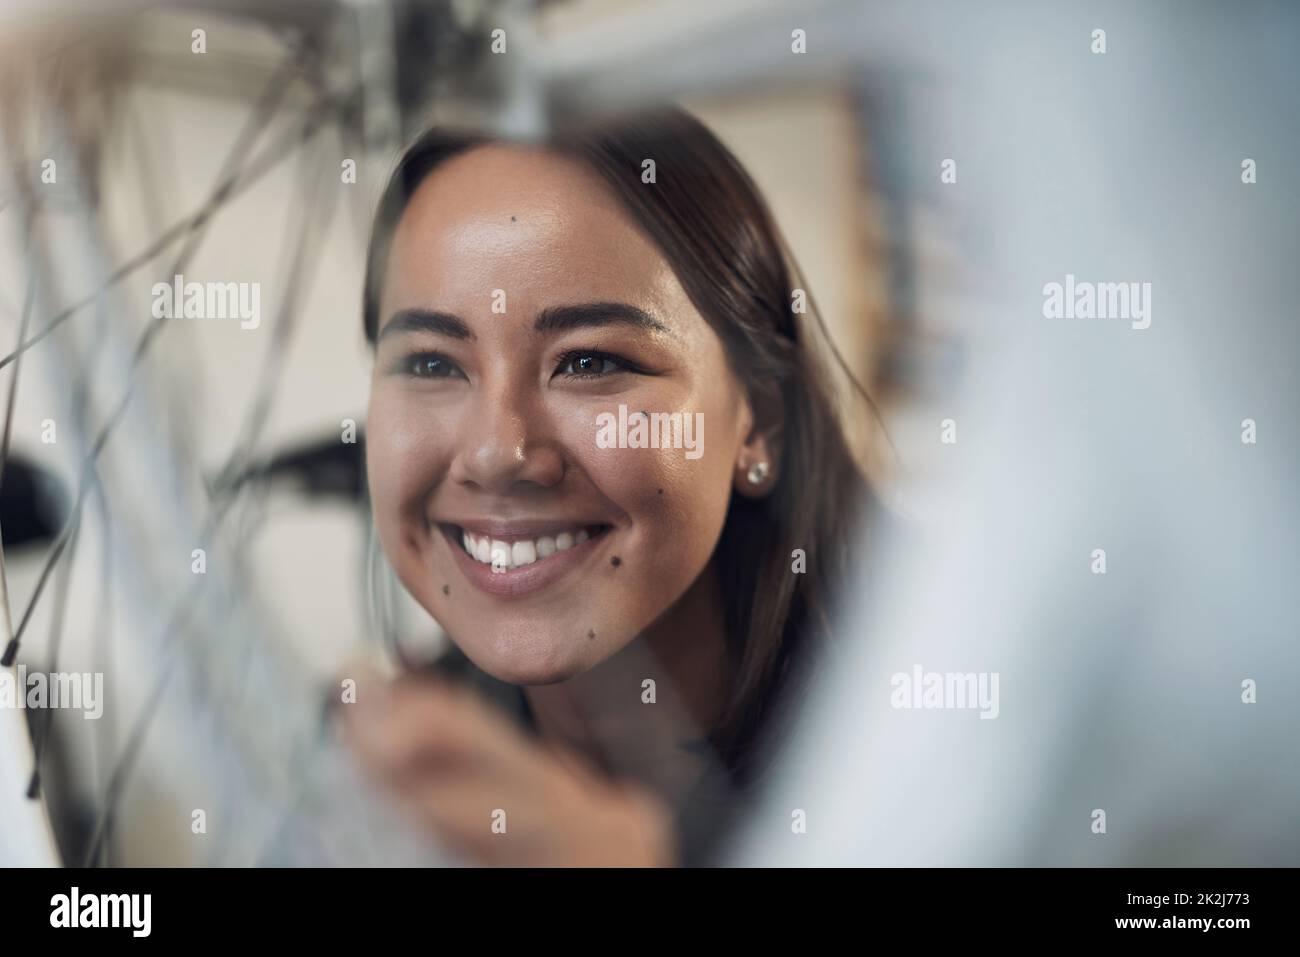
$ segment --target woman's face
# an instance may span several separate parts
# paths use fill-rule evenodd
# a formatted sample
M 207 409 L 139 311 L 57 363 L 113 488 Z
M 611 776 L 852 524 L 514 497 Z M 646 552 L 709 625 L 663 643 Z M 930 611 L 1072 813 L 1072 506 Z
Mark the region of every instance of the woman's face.
M 401 581 L 479 667 L 503 681 L 539 685 L 571 678 L 617 652 L 672 606 L 702 573 L 718 541 L 738 467 L 747 465 L 752 411 L 726 360 L 720 339 L 693 306 L 660 252 L 638 230 L 601 179 L 579 162 L 539 149 L 481 146 L 448 161 L 424 179 L 395 231 L 382 292 L 366 442 L 368 475 L 379 538 Z M 655 413 L 676 413 L 684 428 L 675 435 Z M 652 436 L 657 418 L 661 448 L 628 447 Z

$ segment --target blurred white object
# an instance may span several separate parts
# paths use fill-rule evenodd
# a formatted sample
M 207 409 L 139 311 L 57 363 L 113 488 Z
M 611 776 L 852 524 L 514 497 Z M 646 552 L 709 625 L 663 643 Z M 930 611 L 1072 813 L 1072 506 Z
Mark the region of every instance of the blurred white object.
M 970 236 L 998 298 L 951 318 L 972 345 L 965 392 L 933 406 L 934 442 L 946 417 L 957 425 L 944 479 L 924 504 L 937 533 L 921 532 L 912 548 L 891 550 L 883 578 L 845 620 L 841 656 L 815 694 L 762 806 L 733 846 L 730 862 L 748 865 L 1300 865 L 1300 678 L 1295 591 L 1300 575 L 1296 363 L 1300 353 L 1294 290 L 1300 196 L 1294 185 L 1296 64 L 1283 38 L 1296 36 L 1300 10 L 1179 8 L 1175 34 L 1172 7 L 1155 4 L 1072 17 L 1011 5 L 942 17 L 913 54 L 945 78 L 979 76 L 980 83 L 935 83 L 929 108 L 954 118 L 935 154 L 918 150 L 913 162 L 937 173 L 945 156 L 958 160 L 954 198 L 972 211 Z M 1068 275 L 1098 282 L 1152 282 L 1150 328 L 1117 319 L 1045 319 L 1043 287 Z M 925 671 L 999 674 L 999 715 L 985 721 L 972 709 L 917 710 L 892 707 L 891 677 L 920 665 Z M 1109 52 L 1092 53 L 1091 34 L 1104 26 Z M 1258 183 L 1241 178 L 1246 158 L 1258 161 Z M 1106 573 L 1095 574 L 1097 548 L 1106 550 Z M 1257 442 L 1242 441 L 1252 419 Z

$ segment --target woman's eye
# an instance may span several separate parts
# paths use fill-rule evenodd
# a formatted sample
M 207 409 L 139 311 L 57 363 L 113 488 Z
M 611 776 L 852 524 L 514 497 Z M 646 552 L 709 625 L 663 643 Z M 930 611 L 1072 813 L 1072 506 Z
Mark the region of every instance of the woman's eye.
M 415 377 L 422 378 L 450 378 L 459 376 L 460 372 L 454 364 L 445 357 L 435 354 L 419 354 L 407 360 L 407 373 Z
M 613 356 L 603 353 L 587 351 L 577 351 L 562 356 L 558 373 L 573 377 L 596 377 L 622 371 L 629 371 L 629 365 Z

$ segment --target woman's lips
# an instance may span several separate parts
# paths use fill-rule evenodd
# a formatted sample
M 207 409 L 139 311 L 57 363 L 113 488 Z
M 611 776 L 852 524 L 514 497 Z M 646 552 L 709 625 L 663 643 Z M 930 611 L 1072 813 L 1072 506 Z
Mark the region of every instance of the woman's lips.
M 521 596 L 547 587 L 584 562 L 601 547 L 611 525 L 548 525 L 543 530 L 547 534 L 534 534 L 527 528 L 505 528 L 497 525 L 497 537 L 448 523 L 438 523 L 459 568 L 470 583 L 486 593 L 503 597 Z M 475 556 L 469 553 L 468 548 L 475 548 Z

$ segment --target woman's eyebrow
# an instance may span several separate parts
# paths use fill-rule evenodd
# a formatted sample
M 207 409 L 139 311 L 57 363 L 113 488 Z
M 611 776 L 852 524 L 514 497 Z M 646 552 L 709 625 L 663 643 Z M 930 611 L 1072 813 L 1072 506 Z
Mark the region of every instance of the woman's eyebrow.
M 474 341 L 476 337 L 465 322 L 453 314 L 420 309 L 405 309 L 395 312 L 379 333 L 379 339 L 406 332 L 429 332 L 457 339 Z
M 539 332 L 554 332 L 618 324 L 628 324 L 648 331 L 672 335 L 672 329 L 643 310 L 628 303 L 610 302 L 598 302 L 549 307 L 539 313 L 534 323 L 534 329 Z M 430 310 L 411 308 L 396 311 L 380 331 L 378 339 L 407 332 L 429 332 L 460 340 L 473 341 L 477 338 L 466 322 L 454 314 Z
M 586 327 L 595 327 L 613 324 L 629 324 L 648 331 L 672 335 L 672 331 L 663 323 L 644 311 L 630 304 L 615 302 L 599 302 L 549 307 L 539 313 L 534 324 L 534 329 L 539 332 L 554 332 Z

